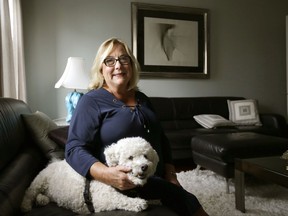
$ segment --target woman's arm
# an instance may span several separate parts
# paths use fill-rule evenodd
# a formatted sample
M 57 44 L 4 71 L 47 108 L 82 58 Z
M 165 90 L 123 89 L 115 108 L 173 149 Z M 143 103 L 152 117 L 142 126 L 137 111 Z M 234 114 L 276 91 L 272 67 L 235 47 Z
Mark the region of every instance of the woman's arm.
M 65 148 L 65 158 L 72 168 L 76 171 L 83 176 L 87 176 L 89 174 L 89 170 L 92 164 L 100 160 L 91 153 L 92 149 L 97 147 L 94 141 L 95 136 L 99 129 L 100 121 L 100 114 L 98 106 L 96 102 L 88 96 L 84 95 L 79 101 L 76 108 L 74 112 L 70 123 L 68 137 L 67 142 Z

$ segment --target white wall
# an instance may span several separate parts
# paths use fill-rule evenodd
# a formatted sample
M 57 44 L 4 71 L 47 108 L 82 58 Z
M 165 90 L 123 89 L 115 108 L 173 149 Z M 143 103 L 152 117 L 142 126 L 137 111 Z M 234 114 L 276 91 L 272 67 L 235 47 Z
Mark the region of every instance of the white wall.
M 239 1 L 223 0 L 148 0 L 139 2 L 183 6 L 210 9 L 210 79 L 141 79 L 139 86 L 148 96 L 167 96 L 178 97 L 201 96 L 241 96 L 258 99 L 261 112 L 274 112 L 286 115 L 286 92 L 285 17 L 288 13 L 288 0 L 277 0 L 277 3 L 267 0 L 243 0 Z M 131 0 L 22 0 L 23 11 L 28 99 L 29 104 L 33 110 L 40 110 L 46 113 L 52 118 L 62 117 L 66 115 L 64 100 L 68 90 L 63 88 L 55 90 L 54 85 L 63 73 L 68 56 L 81 56 L 86 59 L 87 67 L 91 66 L 98 47 L 103 41 L 110 37 L 115 36 L 127 41 L 131 45 L 132 36 L 131 27 Z

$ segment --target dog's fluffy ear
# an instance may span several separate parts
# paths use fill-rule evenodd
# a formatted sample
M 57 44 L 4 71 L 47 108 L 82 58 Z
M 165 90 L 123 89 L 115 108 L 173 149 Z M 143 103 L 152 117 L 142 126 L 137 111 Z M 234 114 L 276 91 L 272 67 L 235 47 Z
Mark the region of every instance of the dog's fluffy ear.
M 153 154 L 152 152 L 153 156 L 153 163 L 157 165 L 159 161 L 159 157 L 156 151 L 157 150 L 152 149 Z
M 153 164 L 154 165 L 152 169 L 152 170 L 153 175 L 156 171 L 158 162 L 159 162 L 159 157 L 156 151 L 157 150 L 151 149 L 150 151 L 151 157 L 151 161 Z
M 106 148 L 105 149 L 104 153 L 106 160 L 107 165 L 110 167 L 117 166 L 119 162 L 119 150 L 118 152 L 116 143 L 114 143 L 112 144 Z

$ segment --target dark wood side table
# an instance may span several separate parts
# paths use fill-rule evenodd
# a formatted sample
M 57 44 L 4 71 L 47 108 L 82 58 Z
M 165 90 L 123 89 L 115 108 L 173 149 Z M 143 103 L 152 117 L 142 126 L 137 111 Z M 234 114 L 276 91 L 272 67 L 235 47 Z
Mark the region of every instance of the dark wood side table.
M 279 155 L 274 157 L 251 158 L 249 159 L 235 159 L 235 199 L 236 209 L 240 210 L 241 212 L 245 212 L 245 173 L 252 175 L 258 178 L 272 182 L 283 186 L 288 188 L 288 171 L 286 168 L 287 164 L 287 160 L 281 159 Z

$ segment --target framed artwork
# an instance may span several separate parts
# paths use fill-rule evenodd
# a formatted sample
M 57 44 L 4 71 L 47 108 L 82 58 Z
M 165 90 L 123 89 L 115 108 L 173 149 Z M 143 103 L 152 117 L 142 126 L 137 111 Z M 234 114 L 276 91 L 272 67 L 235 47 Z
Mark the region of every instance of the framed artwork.
M 208 26 L 209 10 L 203 9 L 174 6 L 169 6 L 131 2 L 132 18 L 132 45 L 133 53 L 138 60 L 142 70 L 140 74 L 141 77 L 178 78 L 209 78 L 209 55 Z

